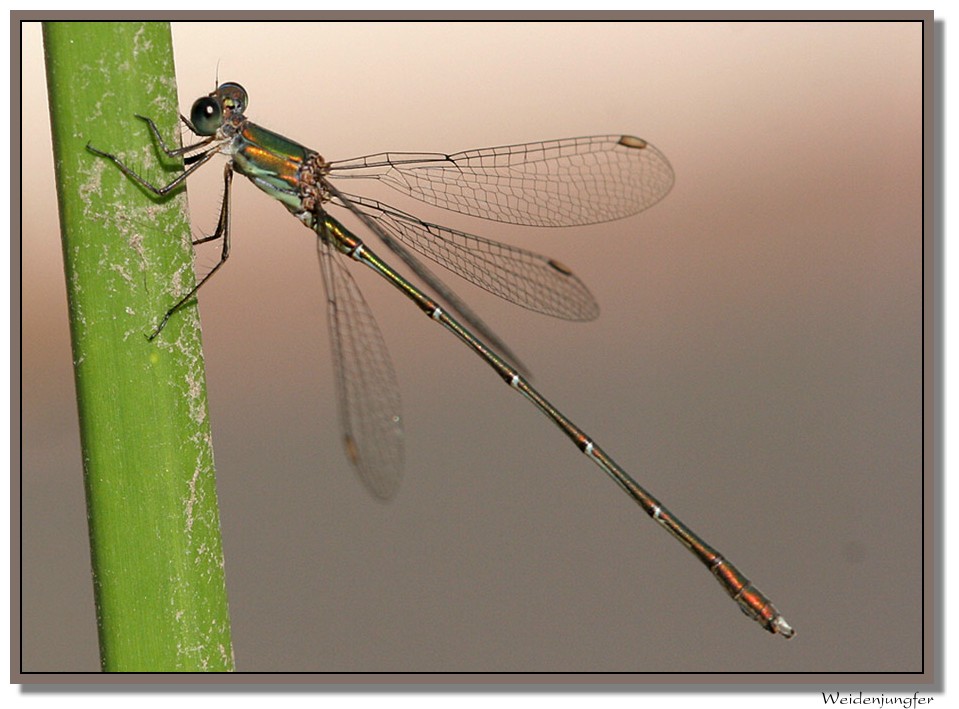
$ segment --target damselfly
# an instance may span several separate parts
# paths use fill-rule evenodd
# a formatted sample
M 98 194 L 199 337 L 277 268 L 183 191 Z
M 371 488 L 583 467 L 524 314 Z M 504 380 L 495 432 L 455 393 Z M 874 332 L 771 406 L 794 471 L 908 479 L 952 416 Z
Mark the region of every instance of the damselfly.
M 483 359 L 502 379 L 539 409 L 654 519 L 696 556 L 747 614 L 772 633 L 791 638 L 795 632 L 770 602 L 742 573 L 664 507 L 579 428 L 532 387 L 516 357 L 464 303 L 414 256 L 410 248 L 480 287 L 526 308 L 566 319 L 587 320 L 596 317 L 599 308 L 582 282 L 562 263 L 528 251 L 426 221 L 375 200 L 341 191 L 344 179 L 373 179 L 426 203 L 471 216 L 520 225 L 561 226 L 594 224 L 633 216 L 663 199 L 673 186 L 673 170 L 664 155 L 646 140 L 622 134 L 537 142 L 454 153 L 383 153 L 342 161 L 327 161 L 313 150 L 251 122 L 245 115 L 249 96 L 238 83 L 225 83 L 193 104 L 190 119 L 180 119 L 200 140 L 192 145 L 168 149 L 153 121 L 142 116 L 165 155 L 183 158 L 188 168 L 169 184 L 156 188 L 112 154 L 90 147 L 91 151 L 112 161 L 128 177 L 155 195 L 166 196 L 217 154 L 226 154 L 223 197 L 216 232 L 193 243 L 223 240 L 219 262 L 164 314 L 149 339 L 157 337 L 174 313 L 184 306 L 226 261 L 230 250 L 230 201 L 234 171 L 280 202 L 318 236 L 317 247 L 326 290 L 340 414 L 346 453 L 368 490 L 381 499 L 393 496 L 401 476 L 403 453 L 398 388 L 381 332 L 343 260 L 344 255 L 371 268 Z M 423 282 L 425 289 L 416 286 L 379 257 L 327 210 L 341 207 L 360 221 Z

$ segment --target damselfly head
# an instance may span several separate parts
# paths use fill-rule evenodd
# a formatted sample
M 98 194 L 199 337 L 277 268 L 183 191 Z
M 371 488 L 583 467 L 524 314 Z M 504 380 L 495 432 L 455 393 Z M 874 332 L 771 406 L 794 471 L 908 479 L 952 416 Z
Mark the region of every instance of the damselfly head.
M 234 114 L 242 114 L 248 102 L 248 95 L 243 87 L 236 83 L 228 82 L 221 85 L 209 95 L 198 99 L 193 105 L 191 112 L 191 122 L 199 135 L 206 136 L 214 135 L 224 123 L 230 120 Z

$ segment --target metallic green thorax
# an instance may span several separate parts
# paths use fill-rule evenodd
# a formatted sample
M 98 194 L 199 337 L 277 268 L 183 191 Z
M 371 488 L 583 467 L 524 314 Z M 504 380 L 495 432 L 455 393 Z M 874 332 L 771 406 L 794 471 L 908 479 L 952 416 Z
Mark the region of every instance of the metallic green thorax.
M 316 156 L 315 152 L 302 145 L 248 121 L 244 121 L 234 137 L 231 147 L 234 169 L 251 180 L 259 188 L 282 203 L 294 213 L 302 211 L 304 207 L 300 185 L 300 172 L 308 158 Z

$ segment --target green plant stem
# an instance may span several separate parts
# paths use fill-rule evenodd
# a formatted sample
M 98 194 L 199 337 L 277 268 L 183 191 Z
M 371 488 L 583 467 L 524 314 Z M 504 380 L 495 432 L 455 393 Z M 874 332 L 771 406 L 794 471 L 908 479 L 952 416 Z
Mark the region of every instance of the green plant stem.
M 137 187 L 110 162 L 86 150 L 87 143 L 120 156 L 154 184 L 165 184 L 182 168 L 158 153 L 146 124 L 133 114 L 153 117 L 168 144 L 177 145 L 175 128 L 178 112 L 170 30 L 166 23 L 48 23 L 43 27 L 64 258 L 81 435 L 102 668 L 106 671 L 232 671 L 233 662 L 198 316 L 194 305 L 183 308 L 152 343 L 147 338 L 162 315 L 194 282 L 185 192 L 160 200 Z

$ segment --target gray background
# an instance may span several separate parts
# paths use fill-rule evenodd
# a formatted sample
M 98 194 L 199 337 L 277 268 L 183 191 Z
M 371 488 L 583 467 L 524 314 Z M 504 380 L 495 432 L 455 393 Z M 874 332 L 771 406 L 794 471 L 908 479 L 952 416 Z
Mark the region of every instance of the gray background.
M 235 182 L 234 256 L 200 298 L 235 651 L 240 670 L 369 671 L 738 671 L 901 672 L 921 670 L 921 55 L 919 23 L 379 24 L 174 25 L 182 110 L 221 79 L 241 82 L 251 94 L 250 117 L 335 159 L 387 150 L 445 150 L 607 132 L 637 133 L 665 151 L 678 175 L 673 194 L 645 215 L 605 226 L 541 231 L 448 217 L 444 222 L 549 254 L 574 267 L 604 308 L 598 322 L 574 325 L 527 313 L 464 285 L 460 289 L 533 370 L 537 386 L 675 512 L 740 567 L 770 596 L 800 634 L 790 643 L 768 635 L 740 614 L 704 569 L 642 513 L 546 421 L 455 341 L 369 273 L 356 274 L 391 347 L 403 391 L 408 471 L 398 497 L 388 506 L 371 501 L 354 478 L 340 448 L 321 286 L 310 233 L 249 184 Z M 82 481 L 39 30 L 24 27 L 23 420 L 23 670 L 81 671 L 98 669 Z M 213 228 L 220 194 L 220 170 L 213 167 L 190 183 L 196 233 Z

